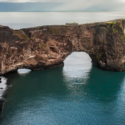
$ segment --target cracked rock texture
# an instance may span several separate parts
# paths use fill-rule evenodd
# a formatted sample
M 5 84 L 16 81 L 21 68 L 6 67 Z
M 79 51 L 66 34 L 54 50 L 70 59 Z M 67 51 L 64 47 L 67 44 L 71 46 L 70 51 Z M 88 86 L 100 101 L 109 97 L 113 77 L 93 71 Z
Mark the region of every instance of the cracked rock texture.
M 124 31 L 125 19 L 116 20 L 105 22 L 95 23 L 79 25 L 60 25 L 48 26 L 44 26 L 14 30 L 6 26 L 0 26 L 0 74 L 4 74 L 8 72 L 17 70 L 19 68 L 29 68 L 33 70 L 37 70 L 41 69 L 57 67 L 63 65 L 63 62 L 68 55 L 75 51 L 82 51 L 88 53 L 92 60 L 93 64 L 102 69 L 116 71 L 125 71 L 125 38 Z

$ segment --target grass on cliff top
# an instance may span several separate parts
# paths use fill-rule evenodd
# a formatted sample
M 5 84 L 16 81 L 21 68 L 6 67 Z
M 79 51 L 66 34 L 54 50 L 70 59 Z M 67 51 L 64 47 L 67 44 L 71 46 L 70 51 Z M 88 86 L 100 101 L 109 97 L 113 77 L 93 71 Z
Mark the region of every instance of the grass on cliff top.
M 39 26 L 38 27 L 34 27 L 38 29 L 42 27 Z
M 18 30 L 13 30 L 14 35 L 16 35 L 23 39 L 27 41 L 29 40 L 29 37 L 26 36 L 23 32 L 24 31 Z
M 48 31 L 48 32 L 52 34 L 61 35 L 61 30 L 54 27 L 50 27 Z
M 116 22 L 113 22 L 109 21 L 111 22 L 107 22 L 105 23 L 116 25 Z

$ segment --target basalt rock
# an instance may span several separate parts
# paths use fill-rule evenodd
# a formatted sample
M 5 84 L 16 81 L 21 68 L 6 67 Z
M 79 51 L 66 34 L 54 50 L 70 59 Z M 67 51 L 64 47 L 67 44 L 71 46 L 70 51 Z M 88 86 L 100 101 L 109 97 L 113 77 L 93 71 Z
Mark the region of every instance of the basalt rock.
M 82 51 L 88 53 L 92 60 L 93 64 L 102 69 L 116 71 L 125 71 L 125 38 L 124 31 L 125 19 L 118 19 L 120 20 L 115 20 L 107 22 L 103 22 L 90 24 L 76 25 L 65 25 L 43 26 L 31 28 L 27 28 L 18 30 L 13 30 L 6 26 L 0 26 L 0 74 L 4 74 L 8 72 L 13 71 L 19 68 L 29 68 L 35 70 L 48 68 L 52 68 L 63 65 L 63 62 L 68 55 L 75 51 Z
M 2 111 L 2 110 L 4 102 L 4 100 L 0 100 L 0 116 Z

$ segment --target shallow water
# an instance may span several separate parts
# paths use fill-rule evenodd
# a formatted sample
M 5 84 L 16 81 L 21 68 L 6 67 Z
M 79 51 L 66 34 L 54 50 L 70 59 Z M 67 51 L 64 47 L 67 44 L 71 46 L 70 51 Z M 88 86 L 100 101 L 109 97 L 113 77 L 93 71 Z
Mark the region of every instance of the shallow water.
M 65 66 L 57 68 L 38 71 L 34 71 L 24 76 L 20 75 L 17 73 L 12 73 L 7 75 L 6 77 L 11 80 L 12 87 L 9 90 L 6 101 L 4 105 L 3 112 L 1 117 L 1 121 L 0 125 L 61 125 L 119 125 L 123 125 L 125 122 L 125 72 L 114 72 L 101 70 L 97 68 L 91 64 L 91 60 L 87 54 L 83 52 L 73 52 L 65 61 Z

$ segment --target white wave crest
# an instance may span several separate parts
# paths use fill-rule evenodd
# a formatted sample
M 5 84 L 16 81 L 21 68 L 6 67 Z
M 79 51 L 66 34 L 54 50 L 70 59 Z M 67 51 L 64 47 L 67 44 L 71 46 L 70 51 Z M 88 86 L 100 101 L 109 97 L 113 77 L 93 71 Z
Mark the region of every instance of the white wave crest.
M 5 92 L 7 88 L 7 83 L 6 85 L 7 81 L 7 78 L 6 78 L 2 76 L 0 76 L 0 99 L 2 99 L 2 97 Z
M 32 70 L 28 69 L 19 69 L 16 71 L 20 74 L 26 74 L 30 72 Z

